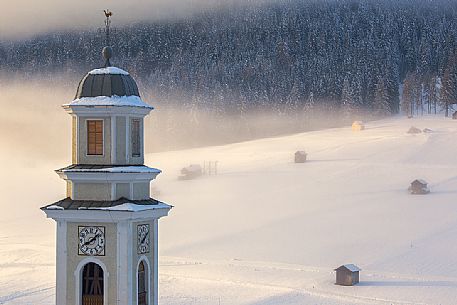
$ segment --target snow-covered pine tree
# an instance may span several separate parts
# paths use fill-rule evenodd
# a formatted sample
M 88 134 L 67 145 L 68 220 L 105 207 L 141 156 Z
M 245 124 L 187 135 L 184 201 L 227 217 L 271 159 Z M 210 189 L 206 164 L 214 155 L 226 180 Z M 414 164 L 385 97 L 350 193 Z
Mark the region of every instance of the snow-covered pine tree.
M 384 79 L 381 76 L 375 86 L 375 92 L 373 104 L 373 110 L 375 115 L 380 116 L 385 116 L 392 113 L 391 112 L 387 91 L 387 90 Z
M 440 105 L 442 102 L 442 78 L 438 76 L 436 76 L 434 80 L 434 85 L 433 83 L 434 89 L 434 114 L 438 113 L 437 112 L 437 105 Z
M 355 102 L 354 97 L 354 93 L 351 85 L 347 76 L 344 80 L 343 85 L 341 97 L 341 112 L 344 119 L 348 121 L 352 120 L 353 118 L 354 113 L 356 110 Z
M 413 116 L 413 85 L 414 87 L 413 80 L 413 75 L 412 73 L 408 73 L 405 79 L 403 84 L 403 88 L 401 104 L 402 112 L 407 115 L 409 116 Z
M 445 116 L 448 117 L 449 115 L 449 109 L 450 105 L 457 103 L 457 64 L 456 59 L 457 54 L 450 57 L 450 58 L 446 67 L 442 81 L 442 91 L 443 95 L 442 102 L 442 106 L 445 111 Z
M 302 121 L 302 128 L 309 129 L 311 126 L 311 118 L 313 117 L 315 104 L 313 91 L 311 91 L 308 98 L 303 106 L 302 115 L 303 120 Z

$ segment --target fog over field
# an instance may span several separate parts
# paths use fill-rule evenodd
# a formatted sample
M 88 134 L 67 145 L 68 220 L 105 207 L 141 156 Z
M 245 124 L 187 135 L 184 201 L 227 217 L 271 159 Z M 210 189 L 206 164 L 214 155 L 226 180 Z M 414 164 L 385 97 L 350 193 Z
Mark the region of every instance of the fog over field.
M 291 305 L 314 304 L 328 305 L 455 304 L 457 281 L 455 192 L 457 185 L 455 159 L 457 148 L 453 140 L 457 134 L 455 121 L 438 116 L 412 119 L 394 118 L 368 123 L 365 132 L 352 132 L 349 126 L 230 144 L 146 154 L 145 164 L 162 169 L 163 173 L 151 184 L 154 198 L 175 205 L 169 216 L 160 221 L 160 303 L 164 305 L 271 305 L 284 304 Z M 29 82 L 26 89 L 21 85 L 1 89 L 2 121 L 6 121 L 1 129 L 0 172 L 1 209 L 0 224 L 0 305 L 55 305 L 55 223 L 44 216 L 39 207 L 64 198 L 65 184 L 52 170 L 69 164 L 70 154 L 70 118 L 59 106 L 75 92 L 71 85 L 52 90 L 53 86 L 37 86 Z M 335 286 L 333 269 L 343 263 L 355 263 L 362 268 L 361 284 L 355 287 Z M 177 180 L 182 166 L 209 161 L 219 161 L 219 174 L 188 181 Z M 412 196 L 405 190 L 414 178 L 426 178 L 433 192 L 426 196 Z M 293 164 L 293 153 L 300 148 L 307 151 L 310 159 L 304 164 Z M 155 133 L 153 117 L 161 112 L 159 108 L 146 124 L 150 143 Z M 433 131 L 416 135 L 405 133 L 411 125 Z
M 55 227 L 53 221 L 45 219 L 40 207 L 65 197 L 65 183 L 53 171 L 71 163 L 71 117 L 60 107 L 73 99 L 80 76 L 69 78 L 56 75 L 53 79 L 45 78 L 40 80 L 33 78 L 3 78 L 0 82 L 0 168 L 0 191 L 2 195 L 0 206 L 4 212 L 0 219 L 0 300 L 0 304 L 23 304 L 29 300 L 34 304 L 53 304 L 55 236 Z M 156 108 L 146 120 L 146 153 L 202 146 L 209 144 L 224 144 L 267 135 L 277 135 L 291 132 L 304 126 L 295 126 L 296 121 L 292 122 L 288 116 L 270 112 L 246 114 L 240 125 L 239 116 L 214 116 L 210 110 L 202 111 L 183 109 L 176 104 L 155 100 L 145 87 L 142 91 L 144 99 Z M 175 180 L 179 172 L 179 167 L 188 165 L 193 159 L 166 157 L 170 170 L 165 169 L 168 179 Z M 216 196 L 223 198 L 228 191 L 225 186 L 212 193 Z M 161 167 L 155 157 L 149 157 L 146 164 Z M 193 154 L 197 162 L 205 161 L 206 156 Z M 161 189 L 153 184 L 153 193 L 160 197 Z M 179 245 L 167 238 L 168 247 Z M 176 222 L 177 226 L 172 230 L 179 232 L 180 222 Z M 183 283 L 182 290 L 189 289 L 188 283 Z M 14 240 L 15 247 L 7 246 Z M 10 277 L 7 283 L 1 279 Z M 26 287 L 23 291 L 14 287 Z M 168 152 L 162 152 L 162 156 L 167 156 Z M 164 201 L 171 194 L 165 194 Z M 195 239 L 202 239 L 197 233 Z
M 313 113 L 279 113 L 273 109 L 254 110 L 244 113 L 221 113 L 209 108 L 196 108 L 182 107 L 179 103 L 172 100 L 157 100 L 144 84 L 139 88 L 143 99 L 155 108 L 146 119 L 146 129 L 145 138 L 146 152 L 154 152 L 230 143 L 271 136 L 277 136 L 302 131 L 341 126 L 350 122 L 341 118 L 337 111 L 319 110 L 317 106 Z M 0 137 L 5 145 L 3 150 L 18 156 L 30 158 L 31 152 L 34 156 L 50 160 L 64 158 L 70 159 L 71 125 L 70 117 L 61 106 L 72 101 L 76 91 L 80 75 L 70 77 L 57 75 L 56 77 L 39 80 L 35 78 L 0 79 L 0 106 L 8 111 L 0 112 Z M 368 114 L 358 113 L 354 118 L 371 118 Z
M 125 0 L 78 1 L 54 0 L 0 1 L 0 277 L 0 305 L 56 305 L 56 225 L 39 208 L 66 198 L 66 183 L 53 170 L 71 165 L 72 120 L 61 105 L 71 102 L 86 71 L 104 65 L 101 50 L 106 44 L 103 9 L 112 10 L 111 43 L 114 53 L 110 63 L 129 72 L 137 84 L 142 100 L 155 108 L 138 127 L 135 110 L 114 124 L 79 135 L 83 154 L 92 155 L 91 144 L 95 146 L 97 160 L 107 157 L 105 146 L 117 144 L 109 159 L 142 160 L 145 165 L 163 171 L 150 183 L 150 195 L 143 177 L 158 172 L 136 165 L 127 168 L 91 167 L 72 189 L 73 200 L 128 196 L 130 200 L 153 198 L 173 206 L 168 216 L 159 221 L 159 304 L 166 305 L 456 305 L 457 295 L 457 120 L 451 119 L 457 103 L 457 2 L 452 0 Z M 335 267 L 352 263 L 361 268 L 361 283 L 350 287 L 335 285 Z M 111 76 L 111 84 L 91 80 L 91 91 L 110 91 L 115 100 L 139 101 L 136 97 L 117 97 L 132 90 L 132 84 L 123 76 L 125 90 L 117 90 L 119 77 Z M 114 182 L 109 197 L 99 197 L 90 190 L 104 190 L 105 182 Z M 425 195 L 411 195 L 409 186 L 427 183 Z M 107 233 L 106 260 L 111 260 L 114 239 Z M 183 177 L 183 168 L 203 168 L 202 173 Z M 119 269 L 104 277 L 104 284 L 120 279 Z M 125 172 L 135 182 L 128 189 L 121 178 Z M 296 162 L 297 151 L 306 151 L 306 162 Z M 78 275 L 67 261 L 61 270 Z M 91 73 L 116 73 L 123 72 L 112 68 Z M 118 138 L 106 140 L 109 127 Z M 127 202 L 123 207 L 151 208 Z M 117 242 L 118 257 L 123 253 L 121 242 Z M 135 294 L 142 294 L 138 277 Z M 87 174 L 104 170 L 114 174 Z M 98 233 L 83 245 L 97 241 Z M 100 213 L 113 217 L 110 208 Z M 126 277 L 133 283 L 134 273 Z M 144 129 L 144 139 L 137 136 Z
M 235 0 L 134 0 L 125 1 L 121 0 L 101 1 L 72 1 L 44 0 L 38 1 L 19 0 L 15 1 L 1 1 L 0 6 L 0 38 L 14 39 L 28 37 L 38 34 L 60 30 L 97 28 L 103 26 L 103 10 L 107 8 L 114 12 L 114 17 L 118 26 L 135 22 L 161 20 L 186 16 L 210 8 L 239 3 L 243 1 Z M 248 1 L 254 3 L 260 1 Z

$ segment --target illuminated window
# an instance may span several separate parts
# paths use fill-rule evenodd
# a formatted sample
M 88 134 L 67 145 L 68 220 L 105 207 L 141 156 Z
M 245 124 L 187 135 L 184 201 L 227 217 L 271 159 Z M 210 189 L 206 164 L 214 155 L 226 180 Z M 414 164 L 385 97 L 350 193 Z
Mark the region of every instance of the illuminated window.
M 87 154 L 90 155 L 103 155 L 103 121 L 101 120 L 88 120 L 87 123 Z

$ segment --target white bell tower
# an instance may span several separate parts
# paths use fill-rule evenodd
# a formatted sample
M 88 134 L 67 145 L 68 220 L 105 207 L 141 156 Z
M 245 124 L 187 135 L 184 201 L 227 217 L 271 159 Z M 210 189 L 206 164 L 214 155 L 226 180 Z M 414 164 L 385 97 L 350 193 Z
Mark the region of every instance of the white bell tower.
M 110 47 L 104 47 L 103 52 L 106 62 L 104 67 L 90 71 L 79 84 L 75 99 L 62 107 L 72 116 L 72 165 L 55 171 L 67 184 L 67 198 L 42 208 L 46 215 L 57 222 L 56 305 L 158 305 L 158 222 L 161 217 L 167 216 L 171 206 L 150 197 L 150 183 L 161 171 L 144 165 L 144 118 L 153 108 L 141 100 L 135 80 L 125 71 L 110 65 L 112 51 Z M 110 12 L 106 12 L 108 33 Z

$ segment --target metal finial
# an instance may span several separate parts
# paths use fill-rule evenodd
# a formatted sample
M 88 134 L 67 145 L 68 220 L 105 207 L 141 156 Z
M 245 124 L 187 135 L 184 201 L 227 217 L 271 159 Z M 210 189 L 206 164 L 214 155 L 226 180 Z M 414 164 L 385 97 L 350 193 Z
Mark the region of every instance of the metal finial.
M 108 10 L 104 10 L 104 13 L 106 18 L 105 22 L 106 32 L 106 45 L 109 46 L 110 44 L 110 26 L 111 22 L 110 18 L 113 14 L 112 12 L 107 9 Z
M 102 54 L 105 59 L 105 67 L 107 67 L 111 66 L 110 59 L 112 57 L 113 51 L 111 47 L 110 46 L 110 26 L 111 22 L 110 18 L 113 14 L 112 12 L 107 9 L 104 12 L 106 18 L 105 22 L 106 44 L 102 51 Z
M 107 67 L 111 66 L 110 59 L 112 57 L 113 53 L 112 47 L 106 46 L 102 49 L 102 54 L 105 60 L 105 67 Z

